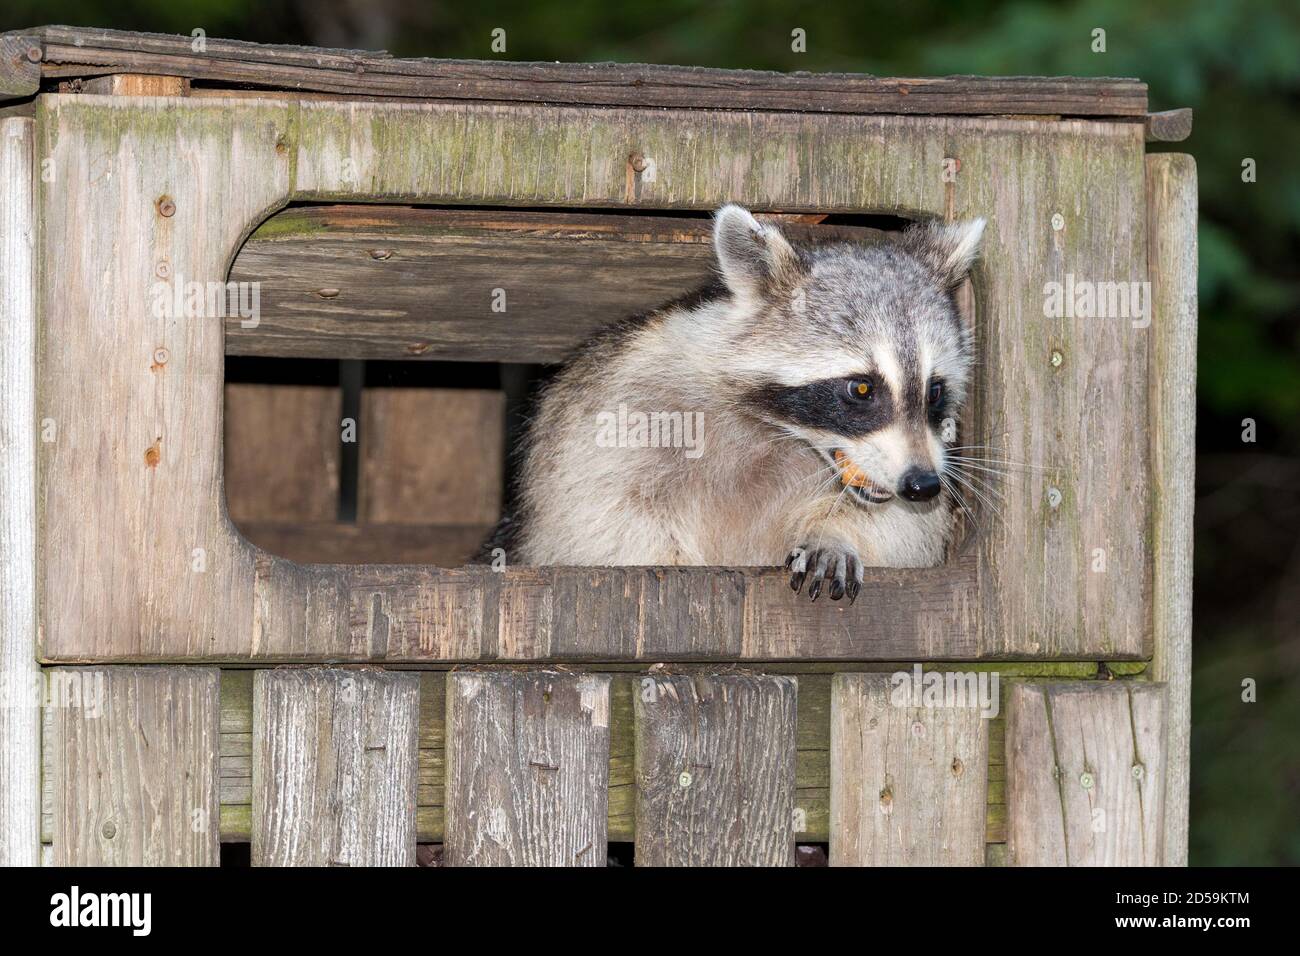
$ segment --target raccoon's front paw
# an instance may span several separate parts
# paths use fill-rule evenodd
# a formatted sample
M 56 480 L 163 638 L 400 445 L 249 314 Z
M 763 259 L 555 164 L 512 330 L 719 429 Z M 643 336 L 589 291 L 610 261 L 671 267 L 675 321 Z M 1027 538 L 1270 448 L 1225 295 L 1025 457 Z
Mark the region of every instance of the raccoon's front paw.
M 800 592 L 806 579 L 811 578 L 808 589 L 808 597 L 814 601 L 819 597 L 825 580 L 830 579 L 829 594 L 831 599 L 837 601 L 847 593 L 851 604 L 855 602 L 863 582 L 864 566 L 860 557 L 852 549 L 835 547 L 810 549 L 806 547 L 792 549 L 784 565 L 791 573 L 790 586 L 796 593 Z

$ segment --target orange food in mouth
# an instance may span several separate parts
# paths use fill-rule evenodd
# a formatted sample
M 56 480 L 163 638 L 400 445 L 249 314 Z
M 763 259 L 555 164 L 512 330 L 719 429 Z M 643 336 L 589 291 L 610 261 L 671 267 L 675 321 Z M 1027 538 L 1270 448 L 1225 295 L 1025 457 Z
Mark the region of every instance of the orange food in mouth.
M 835 463 L 840 470 L 841 480 L 844 485 L 860 488 L 866 488 L 871 487 L 872 483 L 868 475 L 860 468 L 842 451 L 837 449 L 834 453 Z

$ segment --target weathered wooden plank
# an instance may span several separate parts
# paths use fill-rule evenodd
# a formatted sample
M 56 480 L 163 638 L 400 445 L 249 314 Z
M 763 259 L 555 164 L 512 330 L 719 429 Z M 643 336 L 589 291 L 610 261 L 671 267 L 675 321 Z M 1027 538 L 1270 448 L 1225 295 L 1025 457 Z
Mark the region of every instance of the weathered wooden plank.
M 980 610 L 973 597 L 979 575 L 978 555 L 969 547 L 943 568 L 925 569 L 865 568 L 863 599 L 845 607 L 844 602 L 792 602 L 787 574 L 746 574 L 743 580 L 745 615 L 741 651 L 737 656 L 750 659 L 801 660 L 810 658 L 856 660 L 927 658 L 973 659 L 985 656 L 980 630 Z
M 928 706 L 913 696 L 913 685 L 884 674 L 836 674 L 833 681 L 830 737 L 831 781 L 830 862 L 838 866 L 981 866 L 985 859 L 989 724 L 975 689 L 961 679 L 953 684 L 963 696 Z
M 254 682 L 254 722 L 252 828 L 252 853 L 254 866 L 412 866 L 415 862 L 419 676 L 414 674 L 333 669 L 258 670 Z
M 779 73 L 636 64 L 575 64 L 453 60 L 395 59 L 385 54 L 256 44 L 211 38 L 197 51 L 191 37 L 54 26 L 31 31 L 43 39 L 47 77 L 110 72 L 174 74 L 200 80 L 295 90 L 316 90 L 367 95 L 663 107 L 865 113 L 942 114 L 1036 114 L 1093 116 L 1144 116 L 1146 109 L 1146 85 L 1134 79 L 1003 77 L 886 78 L 851 74 Z
M 365 524 L 455 524 L 491 526 L 500 518 L 505 450 L 505 393 L 497 390 L 366 387 L 362 392 L 358 502 L 358 522 Z
M 181 667 L 60 668 L 50 673 L 52 708 L 50 757 L 53 773 L 53 843 L 56 866 L 126 865 L 214 866 L 219 864 L 218 832 L 219 672 L 215 668 Z
M 1015 685 L 1010 692 L 1006 744 L 1009 861 L 1014 865 L 1161 865 L 1164 830 L 1166 685 L 1127 681 Z
M 1147 156 L 1148 263 L 1151 274 L 1154 319 L 1151 376 L 1153 500 L 1153 609 L 1154 651 L 1151 679 L 1168 684 L 1166 749 L 1164 864 L 1174 866 L 1187 865 L 1191 701 L 1193 512 L 1195 492 L 1195 420 L 1197 313 L 1197 176 L 1192 156 L 1166 153 Z
M 657 307 L 706 282 L 714 274 L 710 220 L 696 218 L 358 206 L 312 206 L 287 209 L 264 223 L 242 247 L 231 268 L 232 281 L 260 283 L 260 322 L 248 328 L 234 315 L 226 320 L 227 354 L 372 359 L 441 359 L 532 362 L 558 361 L 601 325 Z M 881 234 L 869 228 L 782 222 L 795 239 L 870 239 Z
M 829 659 L 1123 659 L 1147 656 L 1151 637 L 1149 550 L 1140 529 L 1148 526 L 1147 341 L 1124 321 L 1044 318 L 1043 279 L 1071 273 L 1118 283 L 1145 279 L 1145 228 L 1141 129 L 1138 124 L 717 113 L 464 104 L 356 105 L 53 95 L 39 101 L 41 147 L 62 173 L 41 191 L 41 249 L 65 267 L 41 277 L 40 406 L 59 422 L 60 441 L 38 447 L 41 587 L 69 597 L 41 608 L 42 652 L 47 660 L 444 660 Z M 289 200 L 360 198 L 409 202 L 705 209 L 734 198 L 768 209 L 993 216 L 979 288 L 979 332 L 991 353 L 969 432 L 1016 465 L 993 480 L 1003 499 L 948 569 L 872 569 L 865 599 L 849 608 L 795 601 L 777 572 L 741 571 L 715 590 L 690 578 L 710 571 L 510 569 L 505 572 L 299 565 L 259 552 L 231 530 L 221 505 L 220 373 L 224 350 L 221 323 L 160 319 L 149 306 L 160 260 L 185 281 L 224 281 L 234 248 L 267 214 Z M 697 620 L 726 622 L 718 647 L 653 653 L 639 602 L 666 586 Z M 626 175 L 629 145 L 657 160 L 654 181 Z M 959 183 L 946 183 L 932 168 L 954 152 L 962 161 Z M 172 354 L 163 376 L 149 368 L 160 343 Z M 91 166 L 102 162 L 123 171 L 110 179 Z M 88 240 L 78 225 L 88 221 L 100 230 Z
M 637 819 L 636 863 L 642 866 L 790 866 L 794 864 L 796 717 L 798 682 L 793 677 L 732 675 L 650 676 L 643 678 L 635 695 Z
M 36 476 L 37 415 L 35 405 L 36 383 L 35 136 L 34 121 L 26 118 L 0 119 L 0 378 L 5 392 L 0 407 L 0 865 L 36 865 L 39 860 L 40 804 L 40 672 L 37 661 L 36 553 L 37 549 Z M 22 44 L 0 40 L 0 92 L 6 83 L 5 62 L 16 54 Z
M 224 481 L 228 514 L 240 526 L 247 522 L 330 522 L 338 517 L 342 397 L 338 387 L 322 386 L 242 384 L 225 385 Z
M 482 566 L 451 569 L 364 566 L 337 569 L 337 584 L 349 601 L 350 653 L 376 660 L 471 660 L 671 661 L 820 659 L 857 661 L 936 656 L 969 659 L 991 656 L 959 629 L 971 617 L 961 596 L 966 579 L 960 573 L 945 582 L 942 570 L 867 569 L 864 591 L 881 597 L 878 603 L 858 601 L 856 605 L 796 603 L 783 574 L 752 569 L 508 567 L 499 573 Z M 324 655 L 324 648 L 307 646 L 297 653 Z
M 500 672 L 455 672 L 448 676 L 445 866 L 605 866 L 607 857 L 607 792 L 609 768 L 609 676 L 592 674 Z
M 41 77 L 41 43 L 39 37 L 14 34 L 0 35 L 0 101 L 31 96 L 39 92 Z

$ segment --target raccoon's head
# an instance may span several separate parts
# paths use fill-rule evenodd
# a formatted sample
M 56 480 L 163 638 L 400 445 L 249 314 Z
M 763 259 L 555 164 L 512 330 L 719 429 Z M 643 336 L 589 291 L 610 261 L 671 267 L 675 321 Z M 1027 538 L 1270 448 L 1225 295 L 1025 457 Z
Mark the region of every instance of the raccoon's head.
M 906 229 L 895 242 L 793 248 L 776 227 L 759 223 L 744 208 L 728 204 L 717 213 L 714 236 L 722 278 L 732 294 L 739 317 L 727 370 L 731 390 L 753 414 L 813 449 L 835 472 L 844 490 L 863 506 L 878 506 L 896 497 L 920 503 L 938 497 L 945 468 L 945 445 L 954 439 L 956 418 L 966 396 L 972 361 L 970 333 L 955 307 L 953 293 L 976 259 L 985 221 L 919 224 Z

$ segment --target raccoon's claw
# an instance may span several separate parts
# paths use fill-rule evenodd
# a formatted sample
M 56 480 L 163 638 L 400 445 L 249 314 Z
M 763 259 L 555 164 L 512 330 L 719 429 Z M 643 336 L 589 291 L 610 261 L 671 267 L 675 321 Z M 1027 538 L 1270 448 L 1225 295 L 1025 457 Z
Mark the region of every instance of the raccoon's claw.
M 790 586 L 796 593 L 800 592 L 805 581 L 810 578 L 807 596 L 815 602 L 822 592 L 824 582 L 829 581 L 828 592 L 832 601 L 840 601 L 847 593 L 850 604 L 854 604 L 860 592 L 864 574 L 862 562 L 855 552 L 845 549 L 809 549 L 799 548 L 792 551 L 786 561 L 786 569 L 791 571 Z
M 803 548 L 795 548 L 789 554 L 785 563 L 785 569 L 791 571 L 790 586 L 797 594 L 801 589 L 804 583 L 807 567 L 807 550 Z

